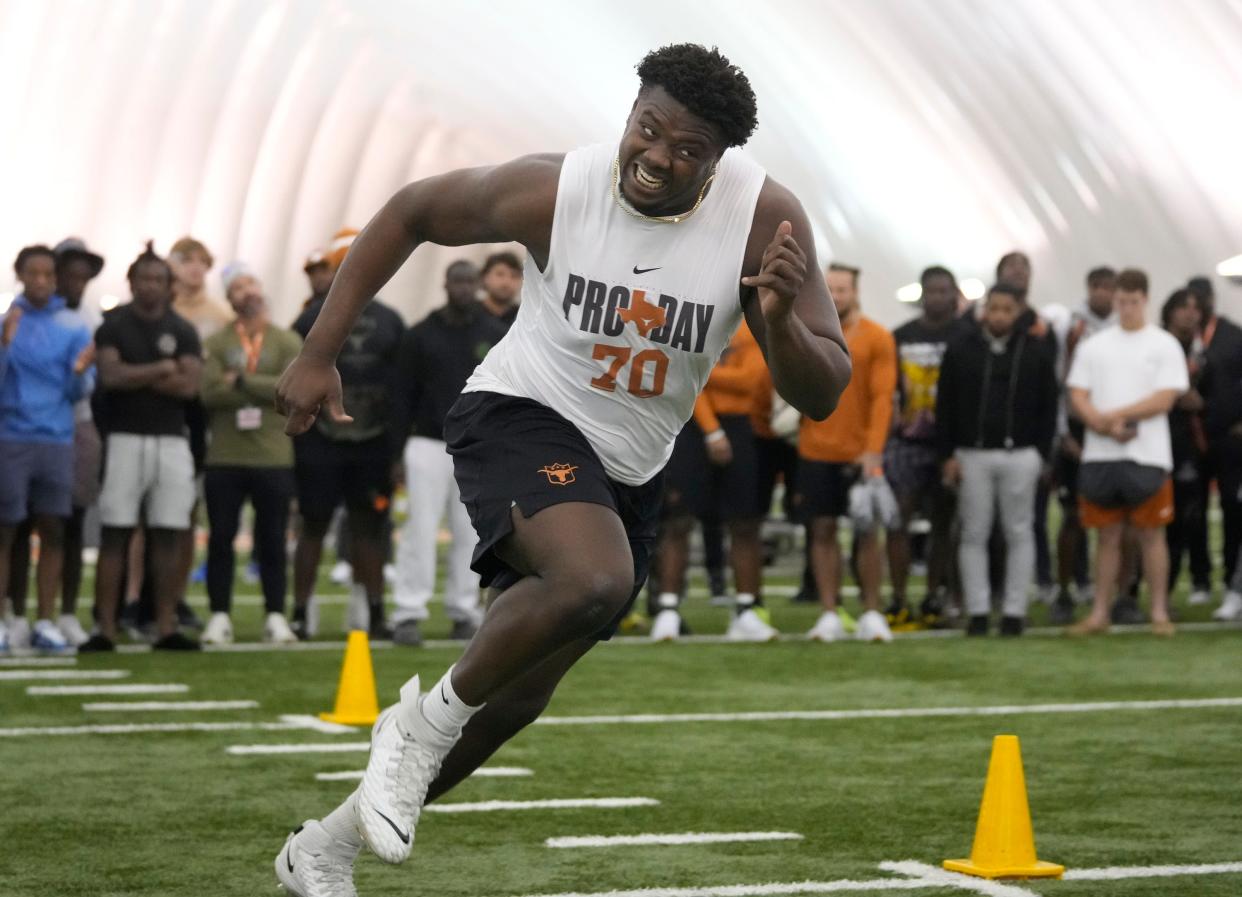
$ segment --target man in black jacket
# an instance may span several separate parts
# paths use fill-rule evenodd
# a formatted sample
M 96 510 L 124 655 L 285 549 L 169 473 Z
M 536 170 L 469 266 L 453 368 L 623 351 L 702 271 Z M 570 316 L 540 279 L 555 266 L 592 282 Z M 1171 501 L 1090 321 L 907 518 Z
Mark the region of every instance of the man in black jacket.
M 982 325 L 977 331 L 949 344 L 942 361 L 936 404 L 937 444 L 946 482 L 959 487 L 958 514 L 961 524 L 959 564 L 971 635 L 986 635 L 989 623 L 988 539 L 998 504 L 1007 550 L 1002 635 L 1022 634 L 1035 561 L 1033 521 L 1035 492 L 1055 435 L 1058 394 L 1054 358 L 1026 329 L 1015 326 L 1022 312 L 1020 289 L 1003 283 L 992 287 L 986 300 Z
M 482 617 L 479 601 L 480 577 L 469 568 L 478 540 L 460 496 L 443 435 L 444 420 L 472 372 L 491 348 L 503 338 L 509 326 L 477 300 L 480 274 L 471 262 L 459 261 L 447 267 L 445 285 L 448 302 L 404 333 L 398 354 L 399 373 L 394 404 L 397 415 L 395 452 L 404 462 L 403 473 L 411 499 L 397 554 L 397 576 L 395 585 L 394 642 L 414 647 L 422 643 L 421 621 L 426 620 L 436 578 L 436 542 L 441 519 L 446 517 L 452 537 L 444 587 L 444 603 L 452 624 L 451 637 L 462 640 L 472 637 Z

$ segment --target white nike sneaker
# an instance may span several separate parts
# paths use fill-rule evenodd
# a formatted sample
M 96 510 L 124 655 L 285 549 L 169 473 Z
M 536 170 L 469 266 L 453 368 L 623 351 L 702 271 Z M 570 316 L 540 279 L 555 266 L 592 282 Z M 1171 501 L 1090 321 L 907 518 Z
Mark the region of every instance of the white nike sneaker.
M 775 640 L 779 637 L 779 632 L 769 624 L 764 621 L 752 607 L 734 616 L 726 633 L 726 637 L 729 641 L 740 642 L 769 642 Z
M 214 612 L 210 617 L 201 637 L 201 642 L 206 645 L 224 645 L 233 643 L 234 637 L 230 616 L 223 612 Z
M 41 619 L 36 621 L 30 641 L 31 647 L 42 652 L 55 653 L 62 653 L 70 650 L 70 645 L 62 633 L 50 619 Z
M 667 608 L 660 611 L 656 616 L 653 622 L 650 634 L 650 640 L 658 642 L 666 642 L 675 641 L 680 638 L 681 620 L 679 613 L 675 609 Z
M 828 642 L 842 641 L 848 637 L 845 627 L 836 611 L 824 611 L 814 626 L 807 634 L 807 638 L 813 641 Z
M 350 563 L 341 559 L 335 563 L 330 572 L 329 578 L 332 583 L 338 586 L 344 586 L 349 585 L 352 581 L 352 567 Z
M 310 820 L 291 833 L 274 861 L 275 871 L 282 887 L 293 897 L 358 897 L 353 882 L 353 868 L 356 852 L 337 845 L 319 821 Z
M 0 618 L 0 654 L 7 653 L 10 649 L 9 631 L 5 622 Z
M 1193 606 L 1201 606 L 1211 603 L 1211 595 L 1210 591 L 1201 589 L 1191 591 L 1188 597 L 1188 605 Z
M 1223 622 L 1238 621 L 1242 620 L 1242 593 L 1231 590 L 1226 592 L 1220 606 L 1213 612 L 1212 619 Z
M 289 625 L 283 613 L 277 613 L 273 612 L 266 615 L 264 630 L 264 638 L 266 642 L 274 644 L 292 644 L 298 641 L 297 637 Z
M 88 641 L 89 636 L 76 616 L 71 614 L 62 614 L 57 621 L 57 627 L 70 645 L 76 648 Z
M 370 608 L 364 587 L 355 583 L 351 588 L 349 600 L 345 617 L 344 628 L 346 633 L 356 630 L 369 631 L 370 623 Z
M 422 712 L 419 681 L 416 675 L 402 687 L 399 703 L 382 711 L 373 728 L 370 758 L 357 794 L 358 830 L 364 841 L 382 861 L 392 864 L 402 863 L 410 854 L 418 821 L 428 788 L 438 774 L 443 759 L 460 736 L 460 730 L 450 734 L 441 733 L 427 722 Z
M 868 610 L 859 618 L 855 636 L 858 640 L 870 642 L 892 642 L 893 636 L 889 625 L 883 614 L 876 610 Z

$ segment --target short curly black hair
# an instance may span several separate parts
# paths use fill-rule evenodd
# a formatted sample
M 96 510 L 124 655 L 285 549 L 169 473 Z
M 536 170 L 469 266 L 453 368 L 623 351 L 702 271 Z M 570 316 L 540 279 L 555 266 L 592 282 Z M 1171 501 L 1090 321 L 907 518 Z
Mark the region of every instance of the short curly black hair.
M 27 262 L 36 257 L 45 256 L 51 259 L 54 265 L 56 257 L 52 249 L 44 244 L 37 244 L 24 247 L 20 251 L 14 262 L 14 272 L 20 277 Z
M 643 90 L 660 86 L 692 113 L 719 128 L 727 147 L 744 145 L 757 127 L 757 104 L 755 95 L 746 75 L 714 47 L 710 49 L 698 44 L 685 43 L 664 46 L 647 54 L 637 67 Z

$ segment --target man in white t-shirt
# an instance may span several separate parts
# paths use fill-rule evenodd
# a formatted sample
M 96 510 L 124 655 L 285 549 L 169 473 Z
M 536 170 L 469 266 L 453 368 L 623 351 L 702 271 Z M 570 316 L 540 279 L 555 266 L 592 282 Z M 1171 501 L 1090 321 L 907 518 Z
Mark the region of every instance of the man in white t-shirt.
M 1172 452 L 1167 415 L 1177 398 L 1189 388 L 1185 355 L 1172 335 L 1147 322 L 1148 280 L 1144 272 L 1131 268 L 1118 274 L 1115 306 L 1119 326 L 1102 331 L 1078 347 L 1066 382 L 1073 411 L 1087 427 L 1079 475 L 1080 517 L 1083 527 L 1099 529 L 1098 552 L 1093 608 L 1089 616 L 1069 630 L 1074 636 L 1106 632 L 1109 625 L 1109 606 L 1116 587 L 1120 564 L 1122 535 L 1127 521 L 1137 533 L 1151 599 L 1152 630 L 1157 635 L 1172 635 L 1175 630 L 1168 616 L 1167 587 L 1168 553 L 1163 529 L 1173 519 Z

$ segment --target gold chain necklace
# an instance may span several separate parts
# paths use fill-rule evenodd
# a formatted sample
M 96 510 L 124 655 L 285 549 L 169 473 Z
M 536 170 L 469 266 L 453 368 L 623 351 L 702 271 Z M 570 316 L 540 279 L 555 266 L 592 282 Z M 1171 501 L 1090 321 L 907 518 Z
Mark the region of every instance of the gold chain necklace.
M 701 206 L 708 188 L 716 176 L 718 165 L 714 165 L 711 173 L 705 181 L 693 206 L 686 212 L 680 215 L 660 216 L 651 216 L 643 214 L 632 207 L 624 198 L 620 189 L 620 174 L 619 157 L 614 158 L 612 188 L 615 201 L 621 209 L 637 219 L 662 223 L 678 224 L 692 216 Z

